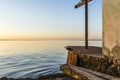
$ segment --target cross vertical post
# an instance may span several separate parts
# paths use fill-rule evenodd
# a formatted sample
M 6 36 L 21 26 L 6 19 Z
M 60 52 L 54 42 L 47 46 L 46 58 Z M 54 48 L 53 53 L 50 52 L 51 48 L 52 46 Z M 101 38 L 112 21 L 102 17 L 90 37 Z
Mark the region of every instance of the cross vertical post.
M 88 49 L 88 0 L 85 0 L 85 49 Z
M 81 2 L 76 5 L 75 4 L 75 8 L 78 8 L 84 5 L 85 5 L 85 49 L 88 49 L 88 2 L 91 2 L 93 0 L 82 0 L 82 2 Z

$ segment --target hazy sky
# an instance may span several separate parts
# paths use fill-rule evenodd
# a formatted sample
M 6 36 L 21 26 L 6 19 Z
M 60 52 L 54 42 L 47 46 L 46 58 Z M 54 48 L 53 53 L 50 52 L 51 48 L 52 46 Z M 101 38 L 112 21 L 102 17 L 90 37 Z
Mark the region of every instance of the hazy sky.
M 78 3 L 81 0 L 0 0 L 0 39 L 84 39 L 84 21 L 85 23 L 84 14 L 84 6 L 78 9 L 74 9 L 74 5 Z M 93 1 L 89 3 L 89 38 L 92 39 L 101 39 L 102 33 L 102 0 L 93 0 Z

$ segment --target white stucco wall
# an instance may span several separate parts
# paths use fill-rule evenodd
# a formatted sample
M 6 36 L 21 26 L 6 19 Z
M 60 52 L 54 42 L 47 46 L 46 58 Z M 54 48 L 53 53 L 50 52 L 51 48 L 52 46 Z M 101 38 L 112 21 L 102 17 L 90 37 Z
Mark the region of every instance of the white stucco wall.
M 120 58 L 120 0 L 103 0 L 103 55 L 118 57 Z

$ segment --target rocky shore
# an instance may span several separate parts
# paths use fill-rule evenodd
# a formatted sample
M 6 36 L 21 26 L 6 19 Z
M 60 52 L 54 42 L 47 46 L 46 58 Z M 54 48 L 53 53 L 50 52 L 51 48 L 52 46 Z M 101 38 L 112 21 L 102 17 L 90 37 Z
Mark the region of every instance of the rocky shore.
M 76 80 L 62 73 L 57 73 L 59 74 L 52 74 L 41 76 L 37 78 L 33 79 L 34 78 L 19 78 L 17 79 L 4 77 L 2 78 L 0 78 L 0 80 Z

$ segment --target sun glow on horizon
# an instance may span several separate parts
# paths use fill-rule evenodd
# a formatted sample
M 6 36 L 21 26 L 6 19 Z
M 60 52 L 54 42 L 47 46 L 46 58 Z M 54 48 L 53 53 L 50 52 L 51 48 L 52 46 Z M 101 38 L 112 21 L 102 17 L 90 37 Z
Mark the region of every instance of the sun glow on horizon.
M 76 5 L 76 1 L 71 0 L 71 1 L 62 0 L 58 1 L 54 0 L 53 1 L 47 0 L 18 0 L 14 1 L 8 0 L 0 0 L 0 11 L 1 9 L 0 18 L 0 40 L 67 40 L 73 40 L 84 39 L 85 32 L 84 27 L 84 6 L 76 10 L 74 8 L 75 3 Z M 94 2 L 94 1 L 89 4 L 89 39 L 102 39 L 102 0 L 96 0 L 96 2 Z M 93 16 L 93 13 L 97 13 L 95 14 Z

